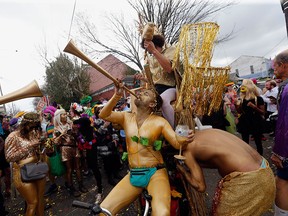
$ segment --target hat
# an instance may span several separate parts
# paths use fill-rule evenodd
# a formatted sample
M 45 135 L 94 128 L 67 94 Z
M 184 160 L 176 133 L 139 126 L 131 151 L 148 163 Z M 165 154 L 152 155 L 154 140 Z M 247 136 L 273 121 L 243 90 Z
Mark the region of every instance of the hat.
M 27 112 L 23 111 L 20 111 L 13 117 L 17 118 L 21 117 Z
M 72 105 L 70 107 L 72 108 L 79 113 L 82 113 L 84 111 L 82 105 L 79 104 L 75 102 L 70 104 Z
M 29 112 L 24 114 L 22 119 L 21 124 L 24 123 L 28 123 L 26 122 L 33 123 L 40 123 L 40 115 L 38 113 L 34 112 Z
M 227 87 L 234 85 L 234 82 L 230 82 L 224 85 L 226 86 Z
M 257 79 L 255 78 L 251 78 L 251 79 L 256 86 L 257 83 Z
M 100 107 L 98 108 L 104 107 L 104 104 L 97 104 L 93 106 L 93 108 L 97 108 Z
M 54 118 L 55 117 L 64 113 L 65 113 L 67 112 L 63 109 L 57 109 L 54 114 Z
M 81 106 L 82 105 L 85 105 L 91 102 L 92 101 L 92 97 L 88 95 L 89 96 L 83 96 L 80 101 Z
M 18 118 L 13 118 L 9 121 L 9 125 L 12 126 L 18 123 Z
M 48 106 L 44 109 L 43 113 L 47 113 L 51 114 L 52 117 L 54 117 L 54 114 L 57 109 L 53 106 Z

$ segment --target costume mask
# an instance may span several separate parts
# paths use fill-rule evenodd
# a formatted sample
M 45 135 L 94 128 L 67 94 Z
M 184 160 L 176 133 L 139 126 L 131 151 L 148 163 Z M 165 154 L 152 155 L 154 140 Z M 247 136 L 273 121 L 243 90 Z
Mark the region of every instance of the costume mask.
M 247 92 L 247 87 L 245 86 L 241 86 L 240 91 L 240 92 L 244 93 Z

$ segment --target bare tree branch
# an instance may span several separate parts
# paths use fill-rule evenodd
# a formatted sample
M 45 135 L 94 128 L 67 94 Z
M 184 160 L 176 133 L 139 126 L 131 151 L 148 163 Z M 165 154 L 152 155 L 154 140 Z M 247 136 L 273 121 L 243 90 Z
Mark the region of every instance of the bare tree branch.
M 143 23 L 151 22 L 155 23 L 161 34 L 165 37 L 168 44 L 173 44 L 177 42 L 183 25 L 207 21 L 209 17 L 235 4 L 232 0 L 228 2 L 205 0 L 126 0 L 129 4 L 139 16 Z M 76 19 L 80 36 L 79 39 L 80 43 L 87 49 L 87 54 L 95 56 L 99 54 L 107 53 L 122 57 L 127 60 L 127 63 L 132 63 L 137 66 L 140 70 L 143 70 L 142 61 L 143 56 L 139 46 L 141 39 L 140 37 L 139 26 L 128 25 L 125 21 L 123 17 L 117 17 L 112 15 L 108 18 L 110 29 L 114 39 L 109 41 L 113 42 L 113 44 L 104 42 L 96 36 L 97 29 L 95 25 L 89 21 L 89 19 L 82 14 L 77 14 Z M 218 40 L 218 43 L 229 40 L 233 34 L 233 30 Z M 134 23 L 141 23 L 140 19 Z

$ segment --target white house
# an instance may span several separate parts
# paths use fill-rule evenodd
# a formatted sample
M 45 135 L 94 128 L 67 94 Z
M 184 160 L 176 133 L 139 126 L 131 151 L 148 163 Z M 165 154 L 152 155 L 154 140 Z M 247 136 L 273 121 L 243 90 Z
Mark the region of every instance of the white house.
M 0 105 L 0 113 L 6 113 L 5 105 Z
M 267 77 L 269 76 L 269 72 L 271 69 L 272 64 L 272 60 L 267 58 L 254 56 L 242 55 L 231 63 L 229 66 L 231 67 L 230 76 L 232 79 L 236 77 L 243 78 L 254 78 Z

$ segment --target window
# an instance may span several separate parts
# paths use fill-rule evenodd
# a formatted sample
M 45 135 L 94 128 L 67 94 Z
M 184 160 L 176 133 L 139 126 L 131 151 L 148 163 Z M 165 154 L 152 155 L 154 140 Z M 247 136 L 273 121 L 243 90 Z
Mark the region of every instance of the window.
M 251 74 L 254 74 L 254 70 L 253 65 L 250 65 L 250 68 Z

